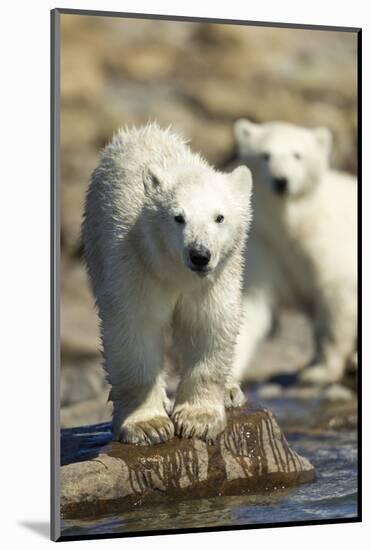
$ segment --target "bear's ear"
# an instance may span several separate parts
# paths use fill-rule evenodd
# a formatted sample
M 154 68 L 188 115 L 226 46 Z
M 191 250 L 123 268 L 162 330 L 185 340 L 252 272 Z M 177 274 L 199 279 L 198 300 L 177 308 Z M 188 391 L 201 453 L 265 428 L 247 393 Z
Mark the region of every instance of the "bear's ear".
M 154 192 L 159 192 L 164 186 L 164 179 L 160 169 L 156 166 L 147 166 L 143 172 L 143 182 L 146 193 L 150 194 Z
M 245 166 L 243 165 L 236 168 L 229 176 L 231 182 L 238 190 L 240 192 L 248 196 L 249 197 L 251 193 L 252 189 L 252 178 L 251 171 Z
M 329 129 L 325 127 L 318 127 L 313 130 L 316 140 L 319 145 L 325 152 L 328 156 L 330 155 L 332 146 L 332 135 Z
M 238 143 L 243 144 L 250 143 L 254 137 L 259 131 L 259 125 L 252 122 L 247 119 L 240 119 L 235 122 L 234 127 L 234 134 L 236 139 Z

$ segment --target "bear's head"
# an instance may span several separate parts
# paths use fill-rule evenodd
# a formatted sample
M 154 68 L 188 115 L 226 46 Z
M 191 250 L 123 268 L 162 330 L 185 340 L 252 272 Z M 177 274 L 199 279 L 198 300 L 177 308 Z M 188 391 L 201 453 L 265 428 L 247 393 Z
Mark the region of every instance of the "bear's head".
M 276 122 L 256 124 L 244 119 L 239 119 L 235 124 L 234 130 L 239 156 L 252 170 L 257 185 L 266 185 L 277 196 L 295 199 L 312 192 L 328 167 L 331 147 L 331 135 L 328 129 L 323 127 L 308 129 L 282 122 Z
M 144 221 L 146 225 L 147 242 L 155 252 L 154 256 L 164 258 L 164 270 L 169 257 L 172 263 L 198 276 L 213 279 L 213 275 L 219 270 L 238 243 L 245 239 L 250 218 L 250 208 L 246 208 L 250 198 L 252 185 L 251 173 L 247 167 L 241 166 L 228 175 L 215 170 L 203 162 L 184 162 L 179 161 L 167 166 L 150 165 L 144 170 L 143 179 L 146 198 Z

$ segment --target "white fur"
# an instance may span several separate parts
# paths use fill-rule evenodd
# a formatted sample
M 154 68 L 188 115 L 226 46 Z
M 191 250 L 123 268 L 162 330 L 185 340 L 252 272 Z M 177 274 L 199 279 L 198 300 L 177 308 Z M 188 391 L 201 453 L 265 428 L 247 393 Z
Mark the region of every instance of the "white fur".
M 236 347 L 238 351 L 234 371 L 234 379 L 241 380 L 260 341 L 268 333 L 275 310 L 283 306 L 303 309 L 313 318 L 316 352 L 310 367 L 301 372 L 303 382 L 324 384 L 341 379 L 348 358 L 353 354 L 356 337 L 357 303 L 357 227 L 356 180 L 352 176 L 329 169 L 331 137 L 326 128 L 306 129 L 281 122 L 254 124 L 246 120 L 240 120 L 234 125 L 240 160 L 251 168 L 254 181 L 254 219 L 247 252 L 244 294 L 244 325 Z M 286 178 L 288 191 L 281 196 L 276 192 L 274 178 Z
M 233 361 L 234 347 L 240 321 L 243 254 L 250 215 L 248 204 L 251 190 L 251 176 L 247 168 L 241 166 L 231 174 L 223 174 L 213 169 L 174 134 L 155 125 L 149 125 L 140 129 L 120 130 L 103 152 L 101 160 L 92 177 L 87 196 L 83 229 L 84 252 L 100 315 L 105 367 L 112 388 L 111 395 L 114 405 L 113 423 L 114 437 L 119 440 L 143 444 L 156 443 L 170 438 L 174 432 L 185 437 L 197 436 L 212 442 L 225 426 L 224 395 L 226 377 Z M 164 359 L 166 343 L 171 340 L 171 353 L 182 370 L 182 377 L 170 419 L 168 415 L 169 405 L 165 390 Z M 200 274 L 190 270 L 190 248 L 210 250 L 209 271 Z M 184 216 L 185 224 L 176 223 L 174 216 Z M 223 223 L 216 223 L 216 217 L 221 214 L 225 217 Z

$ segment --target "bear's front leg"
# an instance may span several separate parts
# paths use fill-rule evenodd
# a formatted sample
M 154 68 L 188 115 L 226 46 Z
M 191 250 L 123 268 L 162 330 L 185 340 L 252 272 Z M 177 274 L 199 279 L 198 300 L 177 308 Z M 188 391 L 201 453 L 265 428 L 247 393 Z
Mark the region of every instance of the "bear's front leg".
M 193 437 L 202 439 L 212 445 L 226 426 L 226 417 L 224 401 L 227 378 L 232 365 L 236 335 L 238 330 L 238 324 L 235 314 L 238 310 L 238 305 L 225 298 L 230 307 L 225 311 L 220 296 L 215 295 L 215 301 L 211 295 L 203 299 L 199 297 L 184 301 L 176 319 L 175 332 L 176 352 L 182 371 L 182 379 L 177 391 L 172 417 L 175 427 L 176 436 L 187 438 Z
M 172 310 L 172 305 L 166 294 L 156 287 L 150 287 L 148 281 L 149 291 L 145 301 L 135 290 L 135 285 L 132 285 L 133 291 L 106 301 L 107 305 L 101 309 L 102 331 L 105 365 L 111 387 L 110 398 L 113 402 L 113 436 L 115 440 L 142 445 L 149 445 L 167 441 L 174 436 L 174 427 L 169 415 L 169 401 L 166 395 L 164 371 L 164 335 Z

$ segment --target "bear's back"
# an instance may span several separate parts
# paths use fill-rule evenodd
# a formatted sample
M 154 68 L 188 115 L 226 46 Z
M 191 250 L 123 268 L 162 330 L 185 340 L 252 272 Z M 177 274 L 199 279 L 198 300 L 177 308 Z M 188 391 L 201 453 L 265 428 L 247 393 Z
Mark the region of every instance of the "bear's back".
M 163 129 L 155 124 L 149 124 L 140 128 L 124 129 L 120 129 L 113 138 L 111 142 L 103 153 L 103 157 L 106 155 L 129 173 L 133 175 L 142 174 L 143 170 L 149 163 L 165 168 L 167 164 L 182 158 L 189 159 L 193 156 L 186 144 L 175 134 L 168 129 Z

